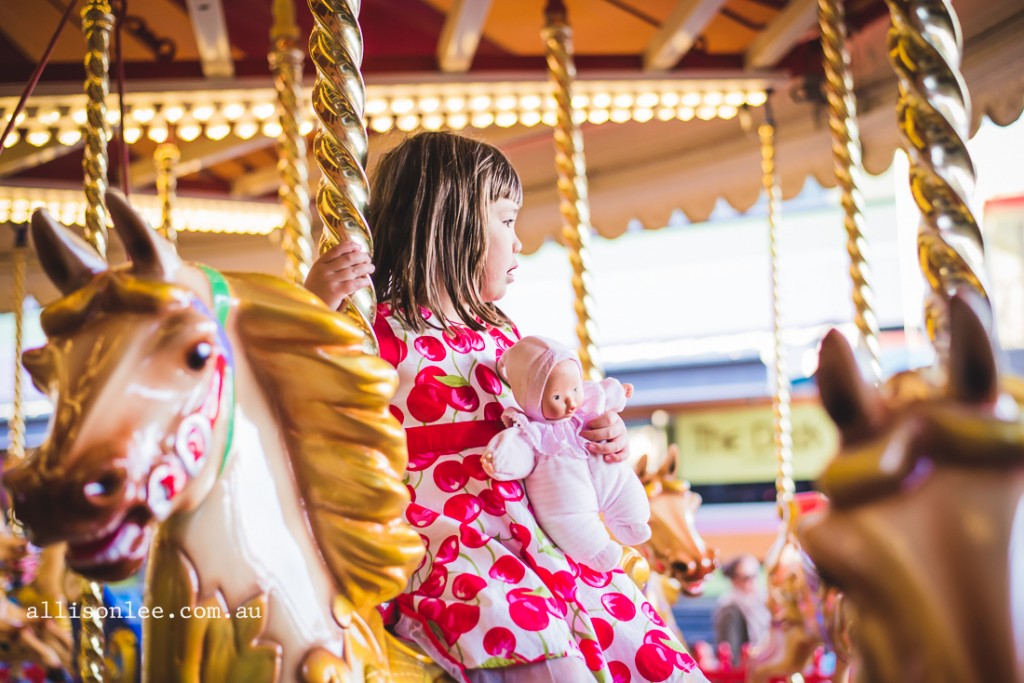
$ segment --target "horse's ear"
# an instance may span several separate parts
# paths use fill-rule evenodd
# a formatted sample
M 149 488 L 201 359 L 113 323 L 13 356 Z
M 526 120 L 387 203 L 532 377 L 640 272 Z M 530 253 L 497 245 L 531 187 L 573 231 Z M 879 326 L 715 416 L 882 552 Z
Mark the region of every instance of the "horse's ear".
M 987 304 L 971 293 L 960 291 L 952 297 L 949 304 L 950 330 L 949 367 L 948 374 L 950 390 L 954 398 L 966 403 L 991 403 L 996 401 L 998 396 L 998 373 L 995 350 L 985 324 L 979 314 Z
M 73 232 L 57 222 L 43 208 L 34 212 L 31 223 L 31 231 L 36 251 L 43 269 L 47 276 L 63 295 L 67 295 L 79 289 L 97 274 L 106 270 L 107 266 L 104 260 L 90 244 Z
M 639 478 L 643 481 L 647 476 L 648 455 L 645 454 L 640 456 L 635 465 L 635 472 Z
M 877 391 L 866 383 L 862 377 L 852 349 L 846 339 L 838 330 L 831 329 L 821 342 L 817 379 L 821 400 L 827 412 L 844 437 L 854 437 L 870 430 L 879 419 L 880 402 Z
M 105 195 L 107 206 L 114 226 L 120 237 L 133 269 L 138 274 L 164 280 L 171 280 L 181 263 L 173 246 L 150 227 L 144 218 L 131 207 L 127 200 L 118 190 L 108 190 Z
M 670 479 L 674 478 L 679 453 L 677 444 L 669 444 L 666 456 L 658 470 L 658 475 Z

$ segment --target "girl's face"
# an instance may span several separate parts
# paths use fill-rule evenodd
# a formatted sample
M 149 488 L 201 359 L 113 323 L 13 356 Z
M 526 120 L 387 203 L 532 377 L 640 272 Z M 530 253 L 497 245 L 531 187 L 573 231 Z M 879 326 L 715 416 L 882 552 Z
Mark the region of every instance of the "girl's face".
M 517 267 L 516 255 L 521 251 L 522 245 L 515 232 L 515 222 L 519 211 L 520 205 L 512 199 L 500 198 L 488 206 L 487 239 L 487 249 L 484 259 L 484 267 L 483 280 L 480 285 L 481 298 L 485 304 L 500 300 L 505 295 L 508 285 L 514 281 L 514 271 Z

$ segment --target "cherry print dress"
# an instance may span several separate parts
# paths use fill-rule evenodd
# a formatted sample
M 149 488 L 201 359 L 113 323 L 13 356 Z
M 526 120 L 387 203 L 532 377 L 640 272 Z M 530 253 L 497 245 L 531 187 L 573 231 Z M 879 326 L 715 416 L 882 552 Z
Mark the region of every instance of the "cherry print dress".
M 398 369 L 400 381 L 391 411 L 407 431 L 410 459 L 405 479 L 412 500 L 406 515 L 425 543 L 426 555 L 404 592 L 389 605 L 386 615 L 398 634 L 416 642 L 459 681 L 467 680 L 466 670 L 509 667 L 570 656 L 583 660 L 597 682 L 614 683 L 657 681 L 707 682 L 693 661 L 633 583 L 620 569 L 601 573 L 573 561 L 550 542 L 536 522 L 520 483 L 490 480 L 480 465 L 481 454 L 491 437 L 503 428 L 500 414 L 515 401 L 495 372 L 496 359 L 519 337 L 515 330 L 490 327 L 480 333 L 458 325 L 447 332 L 432 328 L 421 334 L 410 332 L 382 304 L 374 326 L 382 356 Z M 431 313 L 421 311 L 429 325 Z

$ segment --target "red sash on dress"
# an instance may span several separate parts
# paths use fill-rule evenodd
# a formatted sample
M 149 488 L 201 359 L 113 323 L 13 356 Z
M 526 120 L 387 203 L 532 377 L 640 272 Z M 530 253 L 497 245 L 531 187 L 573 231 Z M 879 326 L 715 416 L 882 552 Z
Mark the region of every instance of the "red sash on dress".
M 471 421 L 406 428 L 408 451 L 410 456 L 432 453 L 446 455 L 460 452 L 467 449 L 485 447 L 493 437 L 506 427 L 500 420 L 474 420 Z

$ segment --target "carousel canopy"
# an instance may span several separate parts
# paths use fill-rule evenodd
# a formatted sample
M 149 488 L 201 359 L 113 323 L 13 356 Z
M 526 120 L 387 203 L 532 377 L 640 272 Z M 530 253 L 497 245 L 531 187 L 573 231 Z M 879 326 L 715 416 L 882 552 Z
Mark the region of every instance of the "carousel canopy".
M 677 209 L 694 221 L 706 219 L 721 198 L 740 211 L 753 205 L 761 189 L 758 142 L 751 128 L 764 119 L 764 103 L 769 100 L 778 123 L 777 160 L 784 197 L 796 195 L 809 175 L 825 186 L 834 185 L 815 0 L 566 0 L 578 74 L 574 100 L 582 127 L 594 230 L 606 237 L 619 236 L 632 224 L 659 229 Z M 281 211 L 277 203 L 275 94 L 267 58 L 274 16 L 272 0 L 151 0 L 130 3 L 119 29 L 125 88 L 124 135 L 129 144 L 127 178 L 134 194 L 154 194 L 156 145 L 171 138 L 179 145 L 177 222 L 182 254 L 220 267 L 281 272 L 272 226 Z M 522 176 L 527 194 L 518 227 L 527 253 L 560 231 L 552 130 L 554 111 L 540 31 L 544 23 L 544 0 L 365 0 L 360 15 L 371 169 L 374 157 L 414 129 L 462 129 L 505 148 Z M 77 9 L 56 45 L 51 61 L 0 159 L 0 220 L 23 224 L 32 206 L 47 204 L 66 222 L 81 223 L 82 131 L 85 113 L 82 21 Z M 952 0 L 963 27 L 965 54 L 962 70 L 974 101 L 974 121 L 986 115 L 1003 126 L 1019 117 L 1024 102 L 1024 10 L 1018 0 Z M 884 42 L 890 19 L 884 0 L 851 0 L 845 3 L 865 165 L 872 174 L 888 168 L 899 140 L 895 119 L 896 84 Z M 9 117 L 68 0 L 0 4 L 0 109 Z M 306 2 L 292 5 L 303 49 L 314 22 Z M 118 125 L 116 64 L 113 60 L 108 119 Z M 111 144 L 110 181 L 115 187 L 122 172 L 116 144 Z M 49 292 L 30 266 L 30 291 L 46 301 Z M 4 229 L 0 241 L 6 270 L 14 231 Z M 308 56 L 304 65 L 307 93 L 316 72 Z M 305 133 L 311 137 L 315 119 L 307 103 Z M 139 200 L 155 215 L 159 208 L 148 198 Z M 311 183 L 317 182 L 316 163 L 310 156 Z

